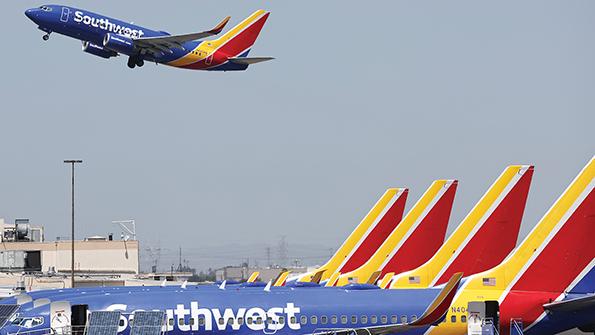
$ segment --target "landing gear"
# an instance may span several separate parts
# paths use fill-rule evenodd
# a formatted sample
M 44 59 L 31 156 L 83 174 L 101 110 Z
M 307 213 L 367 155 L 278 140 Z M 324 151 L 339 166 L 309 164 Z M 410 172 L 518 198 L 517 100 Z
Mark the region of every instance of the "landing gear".
M 48 33 L 44 35 L 43 34 L 42 39 L 45 41 L 49 40 L 50 36 L 50 33 Z
M 138 66 L 138 67 L 142 67 L 144 64 L 144 60 L 141 58 L 137 56 L 130 56 L 127 63 L 128 67 L 132 69 Z

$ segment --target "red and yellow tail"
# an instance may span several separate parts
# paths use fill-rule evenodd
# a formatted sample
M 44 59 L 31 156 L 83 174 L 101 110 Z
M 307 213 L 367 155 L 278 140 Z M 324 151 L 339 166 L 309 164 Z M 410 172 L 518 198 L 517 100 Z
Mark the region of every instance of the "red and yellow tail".
M 210 46 L 211 46 L 229 57 L 245 56 L 255 42 L 267 19 L 270 13 L 263 10 L 258 10 L 219 38 L 208 42 Z
M 507 167 L 433 257 L 420 267 L 396 276 L 391 284 L 391 288 L 423 288 L 443 284 L 456 272 L 462 272 L 469 275 L 490 269 L 500 263 L 515 247 L 533 172 L 533 166 L 521 165 Z

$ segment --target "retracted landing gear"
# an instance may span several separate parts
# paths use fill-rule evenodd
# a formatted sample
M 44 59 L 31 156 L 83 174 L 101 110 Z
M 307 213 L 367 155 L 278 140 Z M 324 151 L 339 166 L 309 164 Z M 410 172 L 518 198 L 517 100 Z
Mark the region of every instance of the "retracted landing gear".
M 41 37 L 43 38 L 42 39 L 45 41 L 49 40 L 50 36 L 50 33 L 49 32 L 47 33 Z

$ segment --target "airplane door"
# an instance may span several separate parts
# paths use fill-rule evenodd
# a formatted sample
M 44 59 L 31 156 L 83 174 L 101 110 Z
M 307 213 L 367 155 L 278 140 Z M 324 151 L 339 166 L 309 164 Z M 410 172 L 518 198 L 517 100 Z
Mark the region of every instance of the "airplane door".
M 71 310 L 70 303 L 66 301 L 58 301 L 50 304 L 50 326 L 54 332 L 54 334 L 70 334 L 71 316 Z
M 212 63 L 213 57 L 213 53 L 211 53 L 205 60 L 205 64 L 208 65 L 210 65 Z
M 67 22 L 69 17 L 70 12 L 70 8 L 66 7 L 62 7 L 62 11 L 60 21 L 63 22 Z

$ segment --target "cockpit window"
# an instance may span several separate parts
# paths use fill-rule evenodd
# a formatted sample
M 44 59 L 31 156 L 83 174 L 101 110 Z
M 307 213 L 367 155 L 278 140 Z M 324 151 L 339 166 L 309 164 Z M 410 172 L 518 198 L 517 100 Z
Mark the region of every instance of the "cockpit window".
M 43 5 L 39 7 L 41 10 L 46 11 L 48 12 L 52 10 L 52 8 L 44 5 Z

